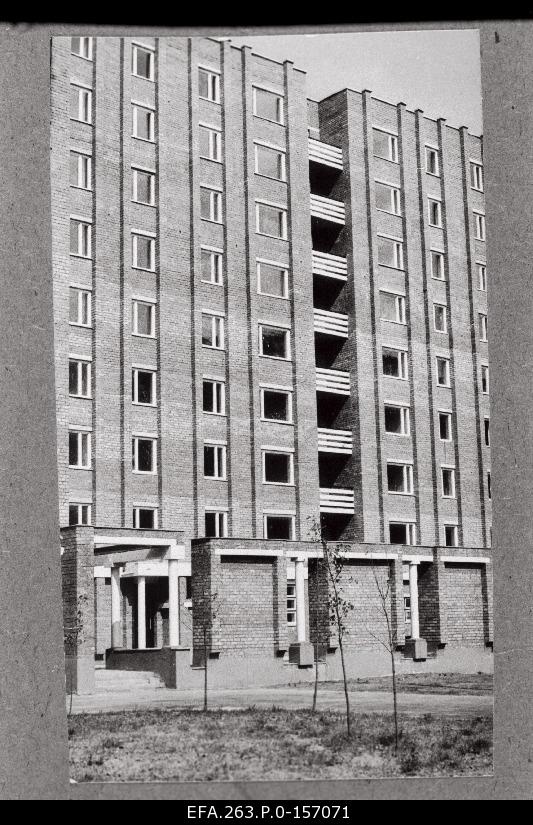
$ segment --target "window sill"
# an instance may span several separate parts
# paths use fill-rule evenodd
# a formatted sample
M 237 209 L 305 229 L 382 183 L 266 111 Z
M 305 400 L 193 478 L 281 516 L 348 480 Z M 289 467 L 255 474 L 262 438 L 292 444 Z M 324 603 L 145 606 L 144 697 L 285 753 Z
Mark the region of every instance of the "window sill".
M 132 263 L 132 269 L 134 269 L 138 271 L 148 272 L 154 274 L 156 273 L 156 269 L 148 269 L 137 265 Z
M 157 475 L 157 471 L 156 470 L 148 471 L 144 471 L 140 470 L 132 469 L 132 473 L 136 475 L 149 476 L 155 477 Z
M 253 112 L 253 116 L 261 120 L 281 126 L 285 128 L 286 125 L 284 121 L 280 121 L 260 115 L 255 112 Z
M 81 400 L 93 400 L 92 394 L 91 396 L 86 396 L 69 393 L 69 398 L 71 398 Z
M 385 431 L 386 435 L 389 435 L 398 438 L 409 438 L 411 437 L 411 433 L 399 433 L 386 430 Z
M 221 220 L 217 220 L 210 218 L 205 217 L 200 215 L 200 219 L 205 222 L 210 223 L 221 226 L 225 225 L 223 224 L 225 223 Z
M 269 359 L 269 360 L 280 361 L 288 363 L 292 363 L 292 358 L 281 357 L 268 355 L 261 353 L 259 353 L 259 357 Z
M 275 181 L 286 184 L 287 182 L 286 178 L 282 178 L 276 177 L 262 173 L 258 172 L 260 171 L 254 170 L 254 174 L 258 176 L 266 179 Z
M 260 421 L 271 424 L 271 423 L 284 425 L 287 426 L 294 426 L 294 422 L 293 421 L 289 421 L 273 419 L 269 419 L 262 416 L 261 415 L 260 420 Z
M 267 233 L 266 232 L 262 232 L 258 229 L 256 229 L 256 234 L 265 237 L 271 238 L 277 240 L 287 241 L 288 240 L 287 236 L 278 236 Z
M 92 325 L 83 324 L 76 322 L 69 321 L 69 326 L 72 326 L 83 329 L 89 329 L 89 330 L 93 329 Z
M 212 286 L 223 287 L 224 285 L 223 281 L 219 282 L 202 279 L 201 278 L 201 283 L 203 283 Z
M 272 298 L 280 300 L 286 300 L 286 301 L 290 300 L 290 296 L 275 295 L 267 293 L 262 292 L 258 290 L 257 294 L 264 297 Z
M 442 335 L 448 335 L 448 330 L 441 330 L 434 328 L 434 333 Z
M 288 487 L 295 488 L 295 483 L 293 482 L 286 482 L 266 481 L 264 478 L 262 484 L 269 486 L 275 486 Z
M 70 188 L 73 188 L 82 191 L 91 192 L 95 191 L 90 187 L 86 187 L 80 186 L 76 184 L 70 184 Z
M 151 203 L 139 201 L 134 199 L 135 198 L 131 198 L 131 203 L 138 205 L 152 207 L 152 208 L 156 208 L 156 204 L 155 203 Z
M 389 215 L 396 217 L 403 217 L 401 213 L 392 212 L 392 211 L 381 208 L 376 206 L 376 211 Z
M 387 490 L 387 491 L 389 495 L 407 497 L 414 497 L 416 493 L 412 492 L 404 492 Z
M 394 380 L 405 381 L 407 383 L 408 379 L 407 377 L 397 376 L 386 374 L 383 373 L 383 377 L 386 378 L 390 378 Z
M 156 141 L 155 138 L 147 138 L 133 134 L 130 136 L 134 139 L 142 141 L 142 142 L 154 145 Z
M 443 229 L 443 226 L 441 225 L 431 224 L 433 223 L 428 222 L 428 226 L 431 228 Z
M 220 100 L 216 100 L 200 95 L 198 95 L 199 100 L 201 100 L 218 105 L 222 105 Z
M 91 57 L 85 57 L 85 56 L 71 51 L 71 55 L 83 60 L 86 60 L 84 61 L 93 63 L 93 58 Z
M 155 83 L 155 79 L 151 77 L 148 77 L 140 75 L 132 71 L 131 75 L 133 77 L 153 83 Z
M 373 154 L 375 155 L 372 156 L 376 159 L 383 160 L 387 162 L 395 164 L 395 165 L 399 166 L 399 161 L 391 158 L 388 158 Z
M 87 256 L 76 253 L 70 252 L 70 257 L 78 258 L 79 259 L 91 261 L 92 260 L 92 256 Z
M 404 266 L 396 266 L 391 264 L 383 263 L 378 260 L 377 263 L 378 266 L 388 269 L 392 269 L 396 271 L 404 272 L 405 273 L 406 271 Z
M 155 403 L 145 403 L 136 401 L 132 401 L 132 406 L 142 407 L 146 408 L 157 409 L 157 402 Z
M 199 156 L 201 160 L 204 160 L 221 165 L 223 165 L 223 159 L 221 158 L 213 158 L 201 155 Z
M 220 352 L 225 352 L 225 348 L 223 347 L 217 347 L 210 345 L 202 343 L 202 348 Z
M 228 415 L 224 412 L 225 413 L 219 413 L 211 411 L 202 410 L 202 412 L 206 415 L 214 416 L 220 418 L 226 418 L 227 416 Z
M 90 121 L 84 121 L 78 118 L 70 116 L 70 121 L 80 123 L 86 125 L 93 126 L 93 123 Z
M 156 338 L 155 334 L 152 335 L 144 334 L 136 332 L 132 332 L 132 336 L 146 339 L 151 340 L 155 340 Z
M 440 172 L 438 173 L 431 172 L 426 169 L 426 174 L 434 178 L 440 179 L 441 177 Z
M 222 481 L 226 482 L 227 481 L 227 477 L 207 476 L 203 475 L 205 480 Z
M 451 389 L 451 385 L 449 384 L 440 384 L 438 382 L 436 386 L 439 388 Z
M 69 464 L 68 467 L 73 470 L 77 470 L 92 471 L 92 466 L 88 466 L 72 465 Z
M 399 326 L 407 327 L 408 325 L 407 323 L 403 321 L 399 321 L 391 319 L 380 317 L 380 321 L 395 324 Z

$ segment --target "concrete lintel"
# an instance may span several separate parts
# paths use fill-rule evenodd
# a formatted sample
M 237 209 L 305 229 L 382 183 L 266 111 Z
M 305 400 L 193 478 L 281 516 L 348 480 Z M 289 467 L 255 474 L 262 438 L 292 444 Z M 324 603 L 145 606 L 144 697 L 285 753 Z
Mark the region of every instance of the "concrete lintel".
M 434 560 L 433 556 L 429 555 L 416 555 L 411 554 L 407 555 L 402 555 L 403 562 L 416 563 L 416 564 L 425 562 L 432 563 Z
M 111 574 L 111 566 L 94 566 L 94 578 L 110 578 Z
M 367 553 L 363 552 L 349 552 L 339 554 L 341 558 L 363 560 L 394 560 L 398 559 L 398 553 L 380 552 Z
M 131 536 L 122 538 L 113 536 L 99 535 L 94 538 L 95 548 L 106 547 L 120 547 L 125 546 L 129 547 L 144 546 L 148 546 L 174 548 L 180 547 L 184 549 L 182 545 L 178 545 L 175 539 L 167 539 L 159 537 L 148 538 Z
M 441 556 L 440 561 L 444 563 L 451 563 L 474 564 L 487 565 L 491 563 L 490 558 L 481 556 Z
M 213 552 L 217 556 L 252 556 L 275 557 L 281 557 L 285 555 L 285 552 L 281 549 L 277 550 L 273 549 L 239 548 L 226 548 L 216 547 Z

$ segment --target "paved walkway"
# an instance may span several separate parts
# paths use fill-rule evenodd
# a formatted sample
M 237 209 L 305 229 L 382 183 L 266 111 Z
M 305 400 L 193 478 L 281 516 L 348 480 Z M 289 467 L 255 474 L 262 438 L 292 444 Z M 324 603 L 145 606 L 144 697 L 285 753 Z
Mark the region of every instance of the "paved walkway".
M 73 713 L 94 713 L 126 710 L 171 708 L 178 709 L 200 709 L 204 700 L 200 689 L 174 690 L 163 688 L 136 689 L 73 697 Z M 310 708 L 312 701 L 313 687 L 275 687 L 244 689 L 213 689 L 209 691 L 209 705 L 211 709 L 243 709 L 252 706 L 270 708 L 274 705 L 286 709 Z M 487 715 L 492 713 L 493 700 L 491 695 L 458 695 L 419 693 L 400 693 L 398 697 L 399 712 L 412 714 L 433 713 L 452 715 Z M 350 695 L 353 713 L 382 713 L 392 711 L 392 693 L 382 691 L 352 691 Z M 318 710 L 344 709 L 343 691 L 321 688 L 318 695 Z M 67 696 L 67 709 L 71 700 Z

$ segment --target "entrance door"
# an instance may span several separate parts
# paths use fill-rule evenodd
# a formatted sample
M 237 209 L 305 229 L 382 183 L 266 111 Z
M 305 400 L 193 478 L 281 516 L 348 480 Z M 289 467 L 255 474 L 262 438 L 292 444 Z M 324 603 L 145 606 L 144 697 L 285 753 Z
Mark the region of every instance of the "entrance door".
M 158 580 L 147 582 L 146 587 L 146 644 L 147 648 L 155 648 L 158 642 L 157 635 L 157 616 L 159 604 Z

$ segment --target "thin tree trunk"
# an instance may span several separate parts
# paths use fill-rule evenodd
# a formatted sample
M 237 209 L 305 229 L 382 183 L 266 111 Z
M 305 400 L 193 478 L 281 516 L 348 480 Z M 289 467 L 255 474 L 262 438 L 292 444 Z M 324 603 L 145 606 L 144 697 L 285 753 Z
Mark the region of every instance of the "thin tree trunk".
M 349 739 L 351 736 L 350 705 L 345 664 L 342 638 L 339 634 L 339 646 L 341 658 L 341 662 L 343 675 L 344 689 L 346 705 L 347 736 Z
M 319 647 L 318 642 L 318 638 L 315 642 L 315 674 L 314 687 L 312 707 L 312 711 L 315 712 L 316 710 L 317 699 L 318 683 L 318 649 Z
M 207 691 L 208 689 L 208 667 L 207 644 L 207 630 L 204 626 L 203 631 L 204 655 L 204 702 L 203 711 L 207 713 L 208 705 Z
M 398 717 L 397 699 L 396 678 L 396 671 L 393 646 L 391 639 L 390 649 L 392 674 L 393 699 L 395 734 L 395 754 L 398 750 L 399 740 Z

